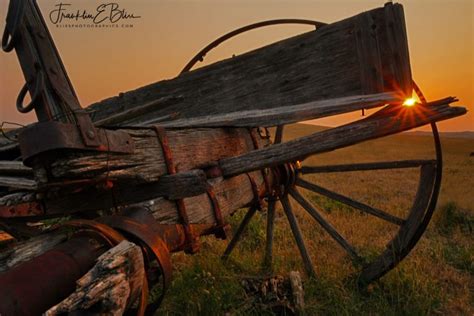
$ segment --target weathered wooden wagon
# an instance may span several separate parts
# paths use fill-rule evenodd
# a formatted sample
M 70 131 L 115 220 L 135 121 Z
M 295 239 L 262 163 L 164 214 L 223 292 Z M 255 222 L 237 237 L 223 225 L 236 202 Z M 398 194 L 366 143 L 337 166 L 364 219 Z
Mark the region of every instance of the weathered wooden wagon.
M 296 19 L 266 21 L 241 28 L 218 39 L 198 53 L 175 79 L 158 82 L 102 101 L 85 108 L 81 107 L 35 0 L 17 0 L 10 3 L 2 45 L 4 51 L 16 50 L 26 81 L 18 96 L 17 107 L 20 112 L 35 111 L 39 122 L 4 134 L 0 150 L 0 227 L 17 240 L 0 250 L 0 315 L 36 314 L 47 311 L 51 315 L 69 312 L 110 312 L 119 314 L 134 307 L 139 314 L 152 311 L 158 304 L 147 304 L 148 284 L 162 283 L 165 290 L 169 286 L 172 272 L 170 253 L 178 251 L 193 253 L 199 250 L 199 236 L 212 234 L 224 240 L 230 232 L 225 218 L 242 208 L 249 208 L 223 255 L 228 257 L 257 210 L 266 212 L 267 225 L 264 261 L 271 268 L 276 203 L 281 203 L 308 274 L 315 274 L 290 198 L 301 206 L 346 253 L 353 263 L 357 279 L 362 286 L 379 278 L 399 263 L 413 248 L 430 222 L 439 193 L 442 168 L 441 146 L 435 122 L 465 114 L 465 108 L 449 106 L 457 99 L 451 97 L 428 103 L 412 80 L 402 5 L 391 3 L 332 24 Z M 411 206 L 405 217 L 358 201 L 314 183 L 307 176 L 404 168 L 419 172 L 418 188 Z M 434 158 L 307 166 L 308 157 L 409 130 L 426 124 L 432 124 Z M 301 187 L 387 222 L 387 233 L 393 233 L 385 248 L 367 257 L 330 224 L 322 213 L 300 191 Z M 254 28 L 285 23 L 309 24 L 314 30 L 232 58 L 191 71 L 192 67 L 212 49 L 229 38 Z M 372 115 L 353 122 L 283 142 L 284 128 L 286 124 L 374 108 Z M 42 220 L 65 217 L 69 218 L 45 230 L 34 224 Z M 413 107 L 404 106 L 404 100 L 412 96 L 414 90 L 420 101 Z M 28 105 L 23 104 L 27 91 L 32 98 Z

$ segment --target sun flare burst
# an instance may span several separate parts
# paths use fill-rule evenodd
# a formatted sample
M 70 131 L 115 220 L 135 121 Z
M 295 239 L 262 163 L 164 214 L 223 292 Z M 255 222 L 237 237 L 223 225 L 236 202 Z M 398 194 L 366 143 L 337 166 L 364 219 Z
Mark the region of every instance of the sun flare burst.
M 404 106 L 411 107 L 415 105 L 416 105 L 416 100 L 413 98 L 409 98 L 405 100 L 403 104 Z

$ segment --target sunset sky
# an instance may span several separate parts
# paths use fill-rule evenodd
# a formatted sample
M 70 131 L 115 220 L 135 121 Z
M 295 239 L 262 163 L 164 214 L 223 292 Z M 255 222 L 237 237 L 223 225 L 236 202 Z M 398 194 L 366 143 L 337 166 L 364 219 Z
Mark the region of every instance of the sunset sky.
M 38 0 L 39 4 L 82 105 L 86 106 L 95 101 L 154 82 L 175 77 L 191 57 L 204 46 L 222 34 L 244 25 L 268 19 L 285 18 L 302 18 L 328 22 L 333 22 L 382 5 L 385 1 L 359 0 L 234 0 L 230 1 L 214 0 L 187 1 L 173 0 L 120 0 L 114 1 L 129 12 L 142 17 L 132 21 L 133 28 L 100 29 L 80 28 L 58 28 L 49 21 L 48 14 L 60 0 Z M 470 110 L 466 116 L 439 124 L 442 131 L 455 131 L 474 130 L 474 23 L 474 0 L 407 0 L 399 2 L 404 5 L 408 34 L 411 64 L 414 78 L 430 100 L 453 95 L 461 99 L 457 104 L 465 106 Z M 15 53 L 0 52 L 0 121 L 12 121 L 24 124 L 35 120 L 35 114 L 22 115 L 15 110 L 16 97 L 24 81 Z M 221 46 L 206 57 L 204 65 L 312 29 L 306 26 L 273 26 L 242 35 Z M 63 0 L 77 7 L 93 11 L 103 0 Z M 8 0 L 0 0 L 0 27 L 3 32 Z M 335 125 L 345 121 L 346 117 L 317 120 L 316 124 Z M 361 114 L 354 114 L 349 118 L 357 118 Z

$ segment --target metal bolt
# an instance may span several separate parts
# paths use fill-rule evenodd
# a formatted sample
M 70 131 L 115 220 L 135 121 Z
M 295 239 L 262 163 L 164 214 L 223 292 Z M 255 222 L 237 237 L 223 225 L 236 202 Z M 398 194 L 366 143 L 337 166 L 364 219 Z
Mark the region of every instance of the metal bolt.
M 87 137 L 91 139 L 95 138 L 95 134 L 94 131 L 90 130 L 86 132 Z

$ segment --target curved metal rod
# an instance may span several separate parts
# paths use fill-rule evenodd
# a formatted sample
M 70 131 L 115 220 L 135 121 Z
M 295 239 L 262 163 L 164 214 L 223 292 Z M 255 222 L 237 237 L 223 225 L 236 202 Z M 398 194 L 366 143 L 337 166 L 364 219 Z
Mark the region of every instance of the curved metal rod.
M 416 228 L 408 242 L 396 255 L 391 262 L 387 264 L 384 268 L 377 273 L 366 278 L 362 276 L 359 280 L 359 286 L 364 286 L 374 280 L 382 276 L 392 269 L 407 256 L 417 243 L 426 229 L 430 221 L 435 210 L 441 186 L 443 161 L 442 156 L 442 149 L 438 129 L 436 123 L 431 123 L 431 127 L 433 135 L 433 139 L 435 148 L 436 162 L 434 180 L 431 187 L 431 195 L 425 211 L 425 213 L 420 223 Z M 415 82 L 413 80 L 413 87 L 420 100 L 424 104 L 428 103 L 422 92 Z
M 43 72 L 39 71 L 38 70 L 38 75 L 33 93 L 31 93 L 31 100 L 29 104 L 25 106 L 23 104 L 24 99 L 28 91 L 28 86 L 26 82 L 25 83 L 21 89 L 17 97 L 16 105 L 17 109 L 20 113 L 27 113 L 31 111 L 35 108 L 37 100 L 42 90 L 44 83 L 44 77 Z
M 300 19 L 274 19 L 260 22 L 252 24 L 239 28 L 224 35 L 218 38 L 206 46 L 189 61 L 180 73 L 181 74 L 185 73 L 191 70 L 194 65 L 199 61 L 203 61 L 203 59 L 207 53 L 225 41 L 231 38 L 248 31 L 266 26 L 286 24 L 291 24 L 312 25 L 318 28 L 327 24 L 322 22 L 312 20 Z
M 2 50 L 6 52 L 10 52 L 14 47 L 14 43 L 17 36 L 17 32 L 19 25 L 24 13 L 24 1 L 10 1 L 8 10 L 7 15 L 7 20 L 3 34 L 1 42 Z
M 437 126 L 434 121 L 431 125 L 432 131 L 436 157 L 436 175 L 430 202 L 428 206 L 427 210 L 422 223 L 418 228 L 410 245 L 410 249 L 414 247 L 426 229 L 429 223 L 434 212 L 436 207 L 441 185 L 442 179 L 443 159 L 442 152 L 442 148 L 440 138 Z M 413 87 L 417 95 L 422 103 L 424 104 L 428 103 L 423 93 L 415 81 L 412 81 Z

